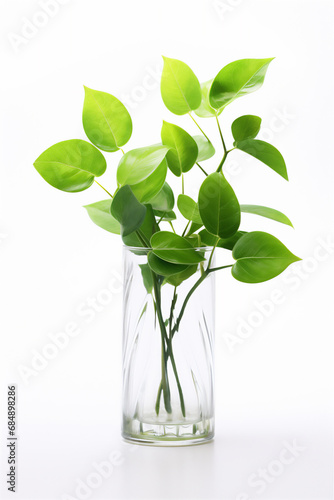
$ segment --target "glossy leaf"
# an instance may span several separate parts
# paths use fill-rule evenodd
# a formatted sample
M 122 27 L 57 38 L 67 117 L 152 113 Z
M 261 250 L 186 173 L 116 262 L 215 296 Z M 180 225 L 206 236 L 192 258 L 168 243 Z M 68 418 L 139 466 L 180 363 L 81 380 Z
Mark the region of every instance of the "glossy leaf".
M 197 161 L 199 162 L 204 161 L 211 158 L 215 154 L 215 150 L 212 144 L 208 141 L 201 135 L 196 135 L 198 136 L 193 136 L 198 148 L 198 152 Z
M 240 223 L 240 207 L 236 196 L 232 188 L 222 174 L 215 172 L 207 177 L 201 186 L 199 193 L 198 205 L 201 218 L 205 227 L 209 232 L 222 238 L 230 238 L 238 230 Z
M 241 231 L 237 231 L 232 237 L 223 239 L 219 238 L 218 239 L 217 247 L 220 248 L 224 248 L 230 250 L 232 250 L 237 241 L 247 232 Z M 215 236 L 210 233 L 205 229 L 201 230 L 203 231 L 200 231 L 199 235 L 201 239 L 202 243 L 208 246 L 213 246 L 216 244 L 217 240 L 217 236 Z
M 161 132 L 162 143 L 170 148 L 166 156 L 169 169 L 177 176 L 180 176 L 182 173 L 190 170 L 196 162 L 198 154 L 198 148 L 195 140 L 184 130 L 176 125 L 164 121 Z
M 216 109 L 226 106 L 237 98 L 253 92 L 259 89 L 262 85 L 269 65 L 273 58 L 267 59 L 244 59 L 232 62 L 223 68 L 214 79 L 212 83 L 209 95 L 209 101 L 211 106 Z
M 260 130 L 262 120 L 261 118 L 253 115 L 245 115 L 238 118 L 233 122 L 231 127 L 233 136 L 235 141 L 234 146 L 238 142 L 246 140 L 255 138 L 258 134 Z
M 196 251 L 186 239 L 173 233 L 165 231 L 161 231 L 153 235 L 151 239 L 151 246 L 155 255 L 162 259 L 175 264 L 196 264 L 206 259 Z
M 198 205 L 193 199 L 186 195 L 182 194 L 181 193 L 178 197 L 177 204 L 179 210 L 184 217 L 188 220 L 202 225 L 202 221 L 199 212 Z
M 110 210 L 113 217 L 120 223 L 122 236 L 126 236 L 140 228 L 144 220 L 146 213 L 146 207 L 139 202 L 128 185 L 125 185 L 118 190 L 113 199 Z
M 150 200 L 150 204 L 151 204 L 153 209 L 164 212 L 170 212 L 173 208 L 175 203 L 174 194 L 172 189 L 166 181 L 162 188 L 159 192 L 154 198 Z
M 199 265 L 190 265 L 183 271 L 177 274 L 170 276 L 166 279 L 167 283 L 168 283 L 175 287 L 179 286 L 183 283 L 182 282 L 189 278 L 194 274 L 196 273 L 198 266 Z
M 213 79 L 210 80 L 201 84 L 201 91 L 202 97 L 200 106 L 195 110 L 196 115 L 197 115 L 202 118 L 207 118 L 219 116 L 220 112 L 221 114 L 222 109 L 216 109 L 211 106 L 209 99 L 209 94 Z
M 256 231 L 245 234 L 234 246 L 232 255 L 237 262 L 232 266 L 232 274 L 237 280 L 248 283 L 258 283 L 269 280 L 275 277 L 285 270 L 291 263 L 301 260 L 289 251 L 276 237 L 264 232 Z
M 132 120 L 125 106 L 115 97 L 110 94 L 85 87 L 85 97 L 83 111 L 83 127 L 88 138 L 99 148 L 105 151 L 112 152 L 117 150 L 122 146 L 127 143 L 131 136 L 132 132 Z
M 192 221 L 189 229 L 187 233 L 187 236 L 191 235 L 200 229 L 203 225 L 203 223 L 200 224 L 193 222 Z
M 150 239 L 155 232 L 160 231 L 156 221 L 153 210 L 150 204 L 145 205 L 146 209 L 146 214 L 144 220 L 139 228 L 138 228 L 140 232 L 149 243 Z M 125 245 L 135 247 L 145 247 L 150 246 L 143 243 L 142 239 L 137 236 L 139 235 L 135 232 L 132 233 L 122 238 Z
M 143 280 L 143 283 L 146 290 L 149 294 L 152 292 L 153 288 L 153 278 L 151 269 L 149 265 L 147 264 L 140 264 L 139 267 L 140 267 Z
M 161 259 L 152 252 L 148 253 L 148 262 L 151 269 L 157 274 L 162 276 L 167 277 L 177 274 L 187 269 L 187 265 L 178 264 L 174 264 Z
M 261 161 L 271 168 L 285 179 L 288 180 L 288 176 L 285 162 L 283 157 L 279 151 L 273 146 L 265 141 L 253 139 L 250 139 L 236 143 L 236 147 L 239 149 Z
M 110 213 L 111 199 L 107 199 L 89 205 L 83 206 L 87 211 L 90 218 L 96 225 L 112 233 L 116 234 L 120 234 L 121 231 L 120 224 Z
M 164 65 L 161 80 L 161 93 L 164 104 L 170 111 L 177 115 L 182 115 L 198 108 L 201 103 L 201 89 L 198 79 L 188 65 L 181 61 L 164 57 Z
M 158 219 L 162 219 L 164 221 L 172 221 L 176 219 L 176 215 L 174 211 L 164 211 L 154 210 L 154 213 Z
M 275 209 L 263 206 L 253 205 L 240 205 L 241 212 L 259 215 L 290 226 L 293 227 L 292 223 L 286 215 L 279 211 Z
M 119 185 L 130 185 L 135 195 L 139 201 L 146 203 L 155 197 L 163 187 L 167 173 L 167 165 L 165 158 L 168 148 L 164 146 L 158 145 L 144 148 L 134 149 L 125 154 L 120 160 L 117 172 L 117 181 Z
M 44 151 L 34 162 L 34 166 L 44 180 L 57 189 L 68 192 L 77 192 L 82 191 L 90 187 L 94 181 L 94 176 L 101 176 L 105 171 L 107 166 L 106 161 L 102 153 L 91 144 L 82 140 L 67 140 L 56 144 Z

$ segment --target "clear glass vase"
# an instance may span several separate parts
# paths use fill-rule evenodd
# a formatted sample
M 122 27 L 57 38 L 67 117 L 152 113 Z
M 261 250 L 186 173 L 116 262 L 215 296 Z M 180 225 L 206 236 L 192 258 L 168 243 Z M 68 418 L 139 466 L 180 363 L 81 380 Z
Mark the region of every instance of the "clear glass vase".
M 203 266 L 199 265 L 195 273 L 176 287 L 151 272 L 147 263 L 147 251 L 137 248 L 124 247 L 124 303 L 123 332 L 123 425 L 122 434 L 125 439 L 144 444 L 177 446 L 195 444 L 211 440 L 214 434 L 214 384 L 213 361 L 214 326 L 214 273 L 203 275 Z M 209 248 L 202 249 L 207 259 L 211 251 Z

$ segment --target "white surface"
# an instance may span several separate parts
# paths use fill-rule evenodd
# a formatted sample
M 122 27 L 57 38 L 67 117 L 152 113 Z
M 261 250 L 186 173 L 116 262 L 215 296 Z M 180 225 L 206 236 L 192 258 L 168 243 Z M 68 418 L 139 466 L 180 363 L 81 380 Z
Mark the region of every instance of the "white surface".
M 7 383 L 18 383 L 18 500 L 82 498 L 74 492 L 79 478 L 83 481 L 94 471 L 93 463 L 106 460 L 113 451 L 121 454 L 111 476 L 86 497 L 100 499 L 207 499 L 242 500 L 257 499 L 332 499 L 332 281 L 333 245 L 325 247 L 321 241 L 334 240 L 332 228 L 333 134 L 333 6 L 331 1 L 282 0 L 222 1 L 170 0 L 166 2 L 147 1 L 68 0 L 34 35 L 15 51 L 8 37 L 21 32 L 25 19 L 36 21 L 41 8 L 37 1 L 2 0 L 0 8 L 2 49 L 0 229 L 1 317 L 1 383 L 0 498 L 13 498 L 6 490 L 5 409 Z M 121 241 L 91 224 L 81 206 L 104 197 L 97 187 L 76 195 L 63 194 L 46 185 L 32 167 L 32 162 L 47 147 L 59 140 L 84 136 L 81 124 L 82 84 L 114 94 L 127 102 L 135 125 L 130 147 L 158 142 L 162 117 L 196 132 L 189 118 L 172 116 L 162 105 L 155 74 L 161 66 L 161 54 L 187 61 L 203 82 L 213 76 L 224 64 L 242 57 L 275 57 L 262 90 L 231 105 L 224 114 L 223 129 L 230 143 L 229 123 L 240 114 L 253 113 L 262 116 L 266 137 L 281 150 L 288 164 L 289 184 L 265 167 L 236 153 L 228 169 L 230 180 L 242 202 L 269 205 L 284 211 L 292 219 L 296 231 L 249 215 L 243 227 L 269 230 L 305 260 L 272 282 L 256 286 L 243 285 L 232 280 L 228 272 L 218 280 L 217 299 L 216 439 L 213 444 L 184 449 L 131 447 L 120 440 L 121 328 Z M 70 322 L 78 325 L 77 335 L 25 384 L 19 373 L 19 365 L 31 366 L 34 350 L 40 352 L 50 341 L 49 334 L 63 331 Z M 279 472 L 262 493 L 247 480 L 262 467 Z M 304 448 L 293 463 L 283 466 L 272 464 L 294 440 Z M 113 186 L 115 169 L 119 156 L 110 157 L 105 184 Z M 259 303 L 273 299 L 278 303 L 269 307 L 269 316 L 255 314 Z M 248 337 L 240 340 L 240 323 L 257 319 L 258 326 L 248 327 Z M 202 119 L 203 126 L 219 145 L 215 125 Z M 227 344 L 227 332 L 241 341 L 232 351 Z M 95 297 L 105 302 L 95 312 L 87 301 Z

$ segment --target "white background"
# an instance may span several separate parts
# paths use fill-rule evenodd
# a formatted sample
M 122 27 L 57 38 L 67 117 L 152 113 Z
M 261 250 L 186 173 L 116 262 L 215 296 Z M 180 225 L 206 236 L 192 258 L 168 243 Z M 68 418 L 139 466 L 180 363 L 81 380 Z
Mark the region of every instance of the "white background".
M 95 462 L 104 462 L 113 451 L 119 455 L 111 477 L 104 479 L 86 498 L 107 499 L 307 499 L 332 499 L 332 349 L 331 345 L 333 297 L 331 279 L 334 248 L 332 227 L 333 135 L 333 3 L 325 0 L 194 0 L 144 1 L 65 0 L 54 16 L 40 17 L 40 2 L 33 0 L 1 0 L 1 181 L 0 185 L 1 361 L 1 383 L 0 498 L 15 498 L 6 489 L 6 386 L 12 383 L 18 384 L 18 489 L 15 497 L 20 500 L 74 498 L 84 498 L 76 489 L 79 481 L 91 480 Z M 71 138 L 85 138 L 81 123 L 83 85 L 112 93 L 126 102 L 134 122 L 133 138 L 126 149 L 159 142 L 162 118 L 180 125 L 193 133 L 198 132 L 189 117 L 175 117 L 162 106 L 158 81 L 163 55 L 180 59 L 188 63 L 202 81 L 212 78 L 227 62 L 246 57 L 275 57 L 261 90 L 230 105 L 221 120 L 226 139 L 231 145 L 230 122 L 241 114 L 252 113 L 263 117 L 264 138 L 280 149 L 286 159 L 290 179 L 288 183 L 261 164 L 241 153 L 231 154 L 227 174 L 241 201 L 276 207 L 290 216 L 295 229 L 249 215 L 244 217 L 243 227 L 268 231 L 281 238 L 292 251 L 304 259 L 274 281 L 254 286 L 234 282 L 228 271 L 219 276 L 217 288 L 216 360 L 216 439 L 206 446 L 175 449 L 131 447 L 120 438 L 121 366 L 121 241 L 90 223 L 82 205 L 106 198 L 97 186 L 74 196 L 50 188 L 31 166 L 41 152 L 55 142 Z M 36 373 L 23 377 L 19 371 L 32 366 L 34 356 L 50 342 L 50 335 L 72 327 L 75 322 L 77 335 Z M 261 468 L 278 471 L 262 489 L 250 485 L 249 478 Z M 291 464 L 275 469 L 283 448 L 295 441 L 300 448 Z M 80 313 L 94 296 L 106 300 L 89 323 Z M 108 171 L 102 182 L 113 189 L 119 154 L 108 155 Z M 204 120 L 200 122 L 219 148 L 219 139 L 214 123 Z M 29 32 L 30 38 L 18 39 L 28 21 L 45 24 Z M 202 178 L 199 171 L 192 186 L 185 177 L 189 194 Z M 272 291 L 280 297 L 280 304 L 272 304 Z M 259 311 L 259 303 L 266 306 L 267 316 Z M 232 337 L 240 342 L 232 346 L 226 341 Z

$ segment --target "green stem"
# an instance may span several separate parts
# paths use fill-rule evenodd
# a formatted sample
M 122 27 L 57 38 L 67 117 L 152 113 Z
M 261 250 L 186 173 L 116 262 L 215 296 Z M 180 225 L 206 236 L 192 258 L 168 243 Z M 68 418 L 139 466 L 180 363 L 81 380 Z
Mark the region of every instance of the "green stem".
M 208 175 L 208 174 L 197 161 L 196 164 L 207 177 Z
M 113 195 L 105 188 L 97 181 L 94 179 L 95 183 L 101 187 L 112 199 L 113 197 Z
M 199 129 L 204 136 L 208 141 L 210 143 L 211 143 L 210 139 L 208 137 L 202 129 L 195 119 L 191 114 L 190 112 L 188 113 L 191 118 Z
M 182 172 L 182 194 L 184 194 L 184 175 Z
M 175 235 L 176 233 L 174 227 L 171 221 L 168 221 L 170 225 L 171 226 L 174 233 Z
M 231 151 L 226 151 L 225 150 L 224 155 L 218 167 L 216 172 L 221 172 L 222 170 L 223 165 L 225 162 L 229 152 Z
M 168 377 L 167 364 L 168 359 L 165 348 L 165 341 L 168 350 L 168 339 L 166 330 L 162 315 L 161 306 L 161 299 L 159 286 L 155 276 L 153 276 L 153 283 L 156 301 L 156 305 L 157 313 L 161 334 L 161 343 L 162 347 L 161 358 L 162 384 L 162 389 L 164 398 L 164 402 L 165 408 L 167 413 L 172 413 L 171 404 L 170 389 Z M 157 403 L 156 405 L 156 411 L 157 409 Z
M 221 270 L 227 268 L 233 267 L 233 264 L 230 265 L 222 266 L 215 268 L 210 268 L 208 271 L 208 273 L 215 272 L 219 270 Z
M 189 225 L 191 221 L 188 221 L 188 222 L 182 234 L 182 237 L 184 237 L 188 228 Z
M 219 121 L 218 117 L 216 115 L 216 120 L 218 127 L 221 139 L 223 145 L 224 153 L 226 153 L 227 149 L 225 143 L 222 132 Z

